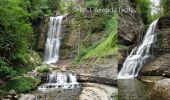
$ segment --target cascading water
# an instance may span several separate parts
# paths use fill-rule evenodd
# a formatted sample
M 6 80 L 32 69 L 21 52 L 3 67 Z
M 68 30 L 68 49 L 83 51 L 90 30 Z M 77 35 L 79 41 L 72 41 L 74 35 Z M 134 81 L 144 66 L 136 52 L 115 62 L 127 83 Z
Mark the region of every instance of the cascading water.
M 45 46 L 45 52 L 44 59 L 44 63 L 48 64 L 52 63 L 56 63 L 58 61 L 59 57 L 60 40 L 60 35 L 62 27 L 61 25 L 62 23 L 63 16 L 58 16 L 56 17 L 50 17 L 49 25 L 48 34 Z
M 60 89 L 72 89 L 79 88 L 80 86 L 78 82 L 77 81 L 76 76 L 71 73 L 61 72 L 51 72 L 53 73 L 49 73 L 47 78 L 48 82 L 42 85 L 38 88 L 38 90 L 43 91 L 53 90 Z
M 150 25 L 142 42 L 139 46 L 134 48 L 123 64 L 123 66 L 118 75 L 119 80 L 120 79 L 124 79 L 133 78 L 137 76 L 138 74 L 138 72 L 143 65 L 146 64 L 149 59 L 151 59 L 152 56 L 150 50 L 151 46 L 156 40 L 156 35 L 155 33 L 158 21 L 158 19 L 156 20 Z

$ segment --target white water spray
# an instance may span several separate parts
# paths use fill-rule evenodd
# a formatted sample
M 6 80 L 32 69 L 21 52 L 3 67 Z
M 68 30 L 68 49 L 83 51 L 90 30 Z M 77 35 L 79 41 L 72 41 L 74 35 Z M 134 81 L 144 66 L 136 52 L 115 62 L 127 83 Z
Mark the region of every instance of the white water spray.
M 46 91 L 60 89 L 72 89 L 79 88 L 80 86 L 78 82 L 77 81 L 76 76 L 71 73 L 59 72 L 51 72 L 53 73 L 49 73 L 48 78 L 47 76 L 48 82 L 42 85 L 37 89 L 40 91 Z

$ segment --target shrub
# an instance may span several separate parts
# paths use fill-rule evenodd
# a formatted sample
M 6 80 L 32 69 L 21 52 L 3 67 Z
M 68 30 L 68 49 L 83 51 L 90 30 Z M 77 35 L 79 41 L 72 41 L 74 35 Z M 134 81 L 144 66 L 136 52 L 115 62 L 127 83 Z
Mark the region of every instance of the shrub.
M 40 82 L 40 80 L 32 77 L 19 76 L 9 81 L 8 82 L 4 88 L 5 89 L 9 91 L 9 90 L 13 89 L 17 92 L 26 92 L 37 87 L 37 86 Z
M 7 76 L 15 76 L 16 75 L 16 71 L 13 70 L 13 68 L 9 67 L 8 64 L 1 59 L 0 60 L 0 78 L 3 78 Z
M 49 72 L 49 68 L 48 65 L 42 65 L 38 67 L 37 66 L 36 70 L 41 73 L 45 72 Z

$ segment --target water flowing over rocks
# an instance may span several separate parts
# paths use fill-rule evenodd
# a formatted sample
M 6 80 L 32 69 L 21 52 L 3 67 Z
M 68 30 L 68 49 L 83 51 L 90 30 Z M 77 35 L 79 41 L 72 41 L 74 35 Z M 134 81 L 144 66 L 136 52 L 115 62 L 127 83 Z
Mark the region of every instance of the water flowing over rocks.
M 56 63 L 57 62 L 59 58 L 60 42 L 60 34 L 62 31 L 62 22 L 63 16 L 59 16 L 55 17 L 50 17 L 49 25 L 48 34 L 45 46 L 45 52 L 44 59 L 44 63 L 48 64 L 52 63 Z
M 125 60 L 127 56 L 131 51 L 141 40 L 143 36 L 143 34 L 145 30 L 144 24 L 140 15 L 138 15 L 135 13 L 125 13 L 121 12 L 117 14 L 119 15 L 118 18 L 118 44 L 123 45 L 128 47 L 126 48 L 119 48 L 118 53 L 118 70 L 119 72 L 123 65 L 123 63 Z M 129 8 L 129 7 L 134 9 L 133 4 L 132 6 L 131 0 L 119 0 L 119 5 L 120 3 L 123 9 L 123 7 L 125 8 Z
M 170 69 L 169 71 L 170 67 L 169 65 L 170 65 L 169 61 L 170 57 L 170 41 L 169 43 L 170 37 L 170 25 L 168 23 L 170 22 L 170 18 L 168 17 L 162 17 L 164 18 L 160 18 L 158 25 L 158 31 L 157 29 L 158 37 L 157 35 L 158 39 L 158 40 L 156 44 L 152 49 L 152 52 L 155 57 L 155 59 L 151 62 L 145 66 L 140 70 L 140 74 L 142 75 L 149 76 L 163 76 L 170 77 Z M 163 23 L 165 24 L 162 24 Z
M 129 78 L 133 78 L 137 76 L 138 76 L 138 72 L 140 69 L 142 67 L 149 61 L 152 59 L 153 59 L 152 56 L 150 49 L 153 44 L 157 41 L 156 36 L 156 31 L 158 20 L 158 19 L 154 21 L 149 27 L 143 39 L 143 40 L 140 45 L 135 47 L 128 56 L 123 64 L 123 66 L 118 75 L 118 78 L 122 78 L 124 79 Z

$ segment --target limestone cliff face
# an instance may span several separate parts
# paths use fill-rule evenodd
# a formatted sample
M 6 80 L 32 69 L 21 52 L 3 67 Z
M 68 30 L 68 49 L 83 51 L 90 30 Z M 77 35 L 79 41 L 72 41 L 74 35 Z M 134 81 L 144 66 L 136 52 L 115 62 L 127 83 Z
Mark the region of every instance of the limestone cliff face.
M 158 34 L 157 37 L 157 41 L 155 45 L 156 46 L 153 46 L 151 50 L 152 50 L 153 54 L 155 57 L 155 59 L 151 62 L 145 66 L 140 70 L 140 75 L 151 76 L 163 76 L 170 77 L 170 60 L 169 62 L 170 58 L 170 17 L 163 17 L 159 19 L 157 33 Z

